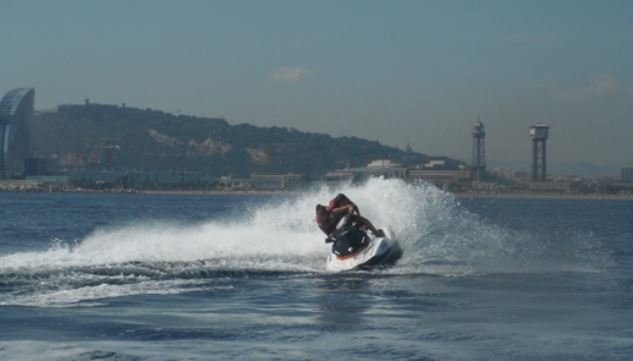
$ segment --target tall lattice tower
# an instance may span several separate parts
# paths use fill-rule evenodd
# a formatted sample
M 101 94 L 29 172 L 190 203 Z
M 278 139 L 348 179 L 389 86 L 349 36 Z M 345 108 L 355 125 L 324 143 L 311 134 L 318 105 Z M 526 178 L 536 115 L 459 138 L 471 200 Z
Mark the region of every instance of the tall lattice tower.
M 548 136 L 549 126 L 542 124 L 531 126 L 529 134 L 532 139 L 532 181 L 545 181 L 547 178 L 546 153 L 546 143 Z
M 485 152 L 485 129 L 483 124 L 478 117 L 477 123 L 474 125 L 472 136 L 473 134 L 472 162 L 471 166 L 472 172 L 471 176 L 474 181 L 477 182 L 484 180 L 485 176 L 486 161 Z

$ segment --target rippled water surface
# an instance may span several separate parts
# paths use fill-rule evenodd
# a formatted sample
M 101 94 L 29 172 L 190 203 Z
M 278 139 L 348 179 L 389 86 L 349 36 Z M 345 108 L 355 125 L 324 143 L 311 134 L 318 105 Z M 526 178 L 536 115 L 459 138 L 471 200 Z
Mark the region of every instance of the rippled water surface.
M 308 191 L 294 196 L 205 196 L 117 194 L 0 194 L 0 360 L 183 360 L 232 359 L 318 360 L 327 359 L 483 360 L 633 360 L 633 202 L 523 199 L 457 199 L 430 186 L 413 186 L 391 180 L 373 180 L 364 185 Z M 324 271 L 328 248 L 313 221 L 314 204 L 326 202 L 341 190 L 358 204 L 362 213 L 379 226 L 391 226 L 405 251 L 401 260 L 392 268 L 334 274 Z

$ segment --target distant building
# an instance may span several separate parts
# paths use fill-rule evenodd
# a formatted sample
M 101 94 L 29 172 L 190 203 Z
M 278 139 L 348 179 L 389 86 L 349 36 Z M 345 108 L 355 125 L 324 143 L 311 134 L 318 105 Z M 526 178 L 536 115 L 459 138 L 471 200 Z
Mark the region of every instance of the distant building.
M 46 176 L 28 176 L 27 175 L 26 180 L 35 181 L 45 184 L 53 183 L 58 184 L 68 184 L 69 182 L 69 177 L 66 175 L 48 175 Z
M 386 178 L 405 178 L 407 173 L 407 168 L 402 165 L 398 163 L 395 163 L 389 160 L 374 160 L 365 167 L 349 169 L 355 174 L 355 178 L 362 179 L 368 178 L 373 176 L 378 177 L 382 176 Z
M 549 126 L 542 124 L 537 124 L 539 125 L 530 126 L 529 130 L 529 134 L 532 139 L 532 181 L 547 181 L 547 158 L 546 143 L 549 136 Z
M 633 183 L 633 168 L 622 168 L 621 171 L 621 182 Z
M 407 176 L 407 168 L 400 164 L 387 160 L 380 159 L 372 161 L 364 167 L 340 169 L 328 172 L 325 176 L 325 183 L 332 183 L 348 181 L 362 181 L 372 177 L 398 178 L 403 179 Z
M 349 170 L 336 170 L 334 171 L 328 171 L 325 175 L 324 179 L 325 183 L 329 183 L 334 184 L 344 182 L 354 182 L 354 172 Z
M 278 175 L 262 174 L 252 174 L 249 179 L 249 183 L 253 189 L 266 190 L 290 190 L 299 188 L 303 182 L 303 176 L 296 174 L 282 174 Z
M 24 176 L 28 178 L 28 176 L 40 176 L 49 175 L 54 167 L 53 163 L 50 159 L 31 157 L 25 160 L 24 167 Z
M 33 88 L 18 88 L 10 91 L 4 96 L 0 102 L 0 179 L 24 177 L 25 173 L 25 164 L 32 156 L 31 133 L 35 92 Z
M 432 159 L 423 165 L 424 168 L 431 169 L 435 169 L 442 168 L 446 166 L 446 160 L 442 159 Z
M 30 191 L 37 190 L 40 184 L 35 180 L 25 180 L 19 179 L 21 180 L 13 179 L 0 179 L 0 191 Z
M 486 165 L 485 146 L 485 128 L 479 117 L 477 122 L 473 129 L 473 138 L 472 161 L 471 166 L 472 176 L 473 180 L 477 183 L 481 182 L 485 180 Z
M 419 182 L 421 181 L 431 183 L 439 187 L 447 190 L 452 189 L 460 189 L 469 183 L 470 175 L 470 170 L 466 168 L 454 170 L 428 169 L 422 169 L 413 168 L 408 170 L 407 180 L 413 182 Z
M 422 181 L 431 183 L 447 189 L 460 188 L 467 184 L 470 177 L 470 172 L 467 167 L 461 166 L 456 169 L 449 168 L 445 159 L 431 159 L 427 163 L 420 165 L 415 168 L 408 168 L 398 163 L 393 162 L 389 160 L 375 160 L 371 162 L 365 167 L 341 169 L 328 172 L 325 176 L 325 183 L 331 183 L 349 181 L 361 181 L 373 177 L 396 178 L 414 182 Z
M 248 190 L 251 188 L 250 182 L 248 178 L 237 178 L 230 176 L 221 176 L 218 181 L 218 189 L 237 191 Z
M 538 181 L 531 181 L 526 183 L 529 190 L 533 192 L 548 193 L 571 193 L 571 182 L 567 181 Z
M 304 176 L 297 174 L 290 173 L 288 174 L 253 174 L 248 178 L 236 178 L 229 176 L 224 176 L 219 178 L 218 185 L 221 189 L 232 190 L 260 190 L 271 191 L 294 190 L 300 188 L 304 183 Z
M 210 176 L 195 172 L 151 171 L 112 171 L 90 170 L 68 170 L 63 174 L 69 183 L 80 186 L 91 187 L 96 185 L 101 186 L 106 188 L 115 186 L 129 188 L 143 188 L 152 189 L 177 188 L 197 188 L 215 185 L 216 179 Z M 33 176 L 27 178 L 38 180 L 65 179 L 62 177 Z

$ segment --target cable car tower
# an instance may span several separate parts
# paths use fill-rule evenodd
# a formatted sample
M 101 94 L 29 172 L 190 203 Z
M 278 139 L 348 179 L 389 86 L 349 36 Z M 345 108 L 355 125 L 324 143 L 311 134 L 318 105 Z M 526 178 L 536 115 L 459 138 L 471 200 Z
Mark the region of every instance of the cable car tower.
M 534 126 L 530 126 L 530 131 L 529 133 L 532 138 L 532 181 L 545 181 L 547 178 L 546 155 L 546 143 L 548 136 L 549 126 L 543 124 L 539 124 Z
M 477 122 L 474 127 L 472 135 L 473 135 L 472 161 L 471 168 L 471 176 L 473 180 L 477 183 L 485 180 L 486 156 L 485 158 L 485 129 L 483 124 L 478 116 Z

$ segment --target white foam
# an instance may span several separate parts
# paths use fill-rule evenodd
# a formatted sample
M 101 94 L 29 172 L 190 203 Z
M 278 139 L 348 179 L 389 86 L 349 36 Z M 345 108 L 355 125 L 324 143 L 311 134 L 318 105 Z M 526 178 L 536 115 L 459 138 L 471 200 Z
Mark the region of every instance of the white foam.
M 337 189 L 320 188 L 286 200 L 277 200 L 247 211 L 240 218 L 229 221 L 210 220 L 196 225 L 149 223 L 97 229 L 75 245 L 55 243 L 46 251 L 21 252 L 0 257 L 0 272 L 23 269 L 39 270 L 138 262 L 189 262 L 212 259 L 224 261 L 223 265 L 230 268 L 232 263 L 242 268 L 248 259 L 279 263 L 280 257 L 294 258 L 303 262 L 326 257 L 329 248 L 323 241 L 324 236 L 314 223 L 314 208 L 317 203 L 327 203 L 337 192 L 343 192 L 358 204 L 362 214 L 379 227 L 390 225 L 406 252 L 400 265 L 417 266 L 427 263 L 459 264 L 468 268 L 477 268 L 492 263 L 499 268 L 513 267 L 519 255 L 524 258 L 531 255 L 542 258 L 543 254 L 554 250 L 550 244 L 526 234 L 517 234 L 500 226 L 487 223 L 460 207 L 451 195 L 429 185 L 411 185 L 398 180 L 372 179 L 360 186 L 347 185 Z M 578 235 L 567 254 L 578 253 L 578 247 L 590 254 L 594 241 Z M 252 266 L 268 269 L 267 265 L 250 262 Z M 560 263 L 562 253 L 553 256 Z M 314 272 L 323 266 L 320 262 Z M 293 267 L 284 259 L 287 267 Z
M 204 282 L 197 280 L 184 280 L 154 281 L 150 280 L 141 282 L 121 285 L 104 283 L 94 286 L 88 286 L 76 288 L 66 288 L 58 290 L 36 292 L 18 296 L 0 297 L 0 306 L 10 305 L 31 306 L 60 307 L 66 307 L 75 305 L 80 302 L 116 297 L 144 294 L 173 294 L 204 290 L 209 290 L 209 287 L 201 287 Z M 83 306 L 94 306 L 99 305 L 98 303 L 90 303 Z
M 154 291 L 153 280 L 140 277 L 129 285 L 81 286 L 82 277 L 92 282 L 90 272 L 76 271 L 71 275 L 69 270 L 84 267 L 115 267 L 133 262 L 149 265 L 177 281 L 183 271 L 163 264 L 176 263 L 192 272 L 210 270 L 255 270 L 323 272 L 329 247 L 323 241 L 324 236 L 314 223 L 314 211 L 316 203 L 327 203 L 337 192 L 343 192 L 359 206 L 361 213 L 379 227 L 391 226 L 404 250 L 404 255 L 397 265 L 386 273 L 428 273 L 447 276 L 492 272 L 537 272 L 552 270 L 596 269 L 608 262 L 609 257 L 600 252 L 594 240 L 581 235 L 555 246 L 548 240 L 538 239 L 531 235 L 520 234 L 483 221 L 459 205 L 451 195 L 427 184 L 410 185 L 398 180 L 372 179 L 360 186 L 346 185 L 333 189 L 325 187 L 306 192 L 296 197 L 280 198 L 244 211 L 237 219 L 227 220 L 212 219 L 198 224 L 182 224 L 144 223 L 97 229 L 77 243 L 55 242 L 48 250 L 15 253 L 0 257 L 0 274 L 14 272 L 27 274 L 53 271 L 58 272 L 59 289 L 32 287 L 32 293 L 17 301 L 34 304 L 51 304 Z M 68 289 L 62 288 L 73 277 L 79 277 L 78 286 Z M 167 288 L 179 291 L 183 289 L 175 283 Z M 578 258 L 578 248 L 589 257 Z M 560 247 L 567 247 L 569 252 L 560 251 Z

